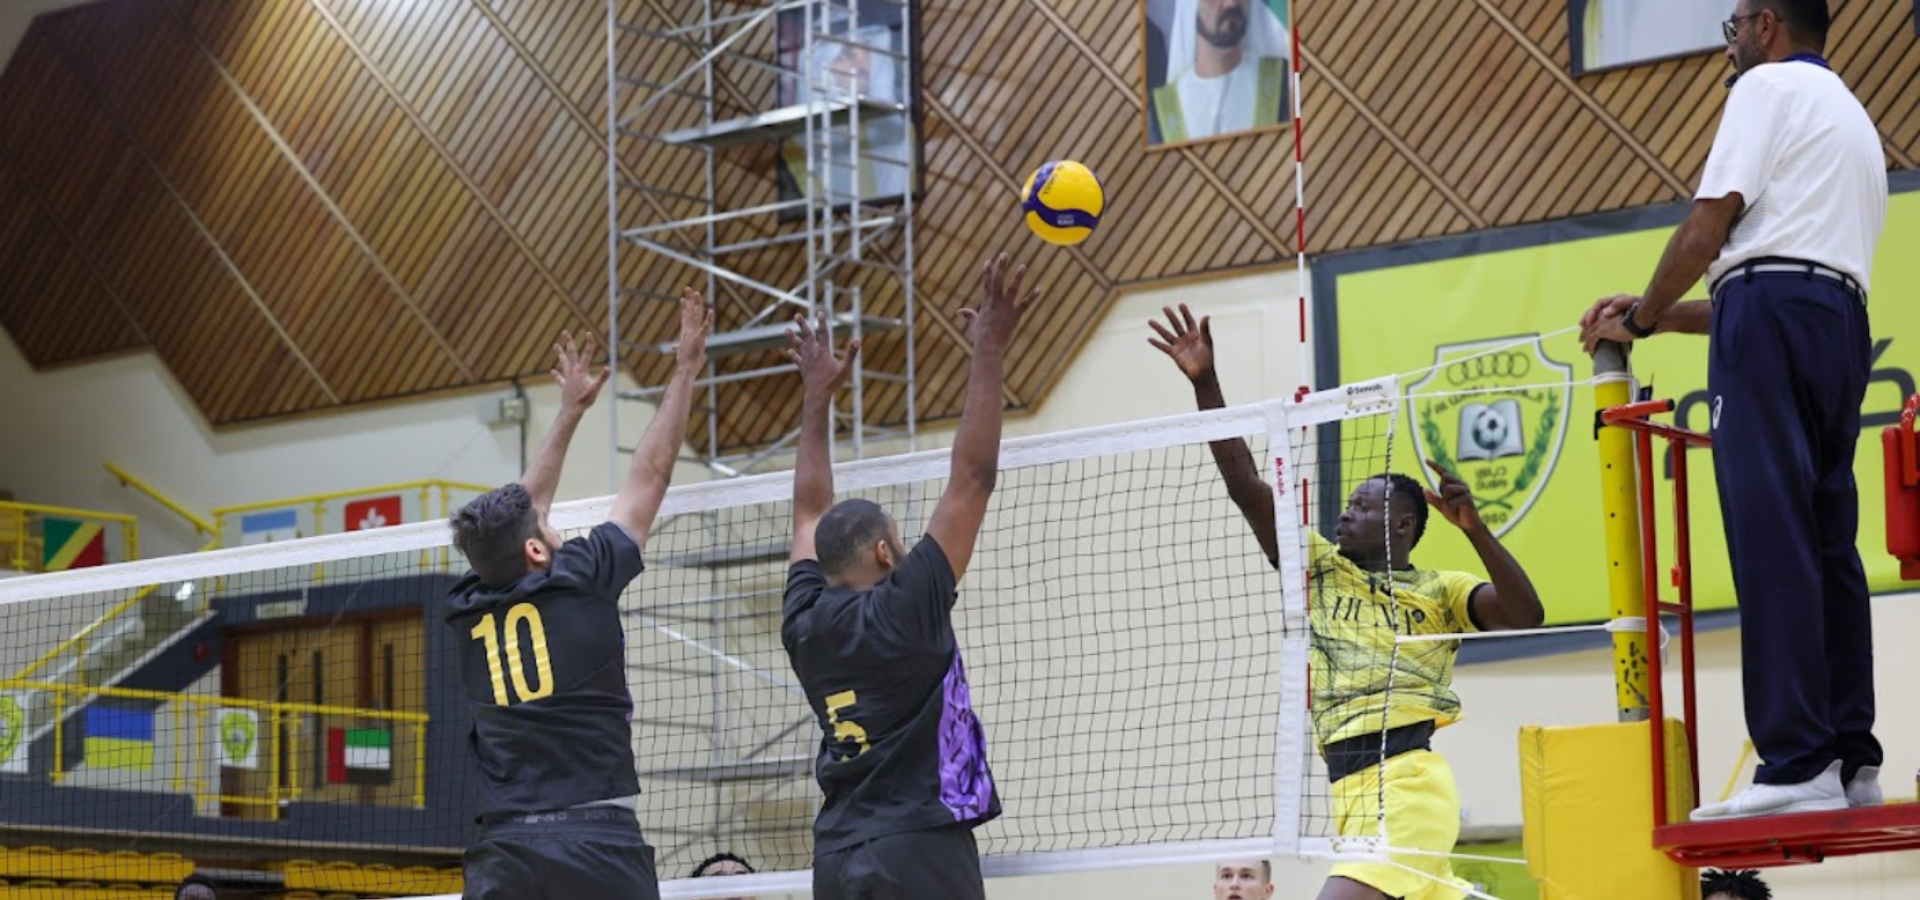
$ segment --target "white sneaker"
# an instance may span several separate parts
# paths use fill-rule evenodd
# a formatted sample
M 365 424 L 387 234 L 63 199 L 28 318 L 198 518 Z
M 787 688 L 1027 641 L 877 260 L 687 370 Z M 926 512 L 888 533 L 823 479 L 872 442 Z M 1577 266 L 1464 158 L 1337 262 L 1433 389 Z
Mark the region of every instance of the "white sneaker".
M 1788 785 L 1758 784 L 1725 802 L 1701 807 L 1691 814 L 1692 821 L 1705 821 L 1848 809 L 1848 798 L 1839 778 L 1841 763 L 1836 761 L 1818 776 L 1806 782 Z
M 1845 785 L 1845 794 L 1849 807 L 1854 808 L 1876 807 L 1884 805 L 1884 796 L 1878 780 L 1879 767 L 1865 766 L 1858 770 L 1854 778 Z

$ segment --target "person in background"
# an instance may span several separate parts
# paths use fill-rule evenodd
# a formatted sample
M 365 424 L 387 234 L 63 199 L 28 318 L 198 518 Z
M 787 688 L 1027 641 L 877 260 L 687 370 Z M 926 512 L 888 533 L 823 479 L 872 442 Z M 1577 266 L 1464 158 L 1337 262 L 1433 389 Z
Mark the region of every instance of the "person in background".
M 1758 870 L 1723 871 L 1706 870 L 1702 871 L 1701 889 L 1703 900 L 1772 900 L 1772 890 L 1760 879 Z
M 187 876 L 176 889 L 173 900 L 217 900 L 217 893 L 211 880 L 206 876 L 196 873 Z
M 735 854 L 723 851 L 709 857 L 694 868 L 691 877 L 697 878 L 705 877 L 747 875 L 756 873 L 754 867 L 743 858 Z M 756 898 L 747 896 L 726 897 L 719 900 L 756 900 Z
M 1225 862 L 1216 865 L 1213 892 L 1214 900 L 1270 900 L 1276 891 L 1272 881 L 1272 866 L 1269 860 L 1244 859 Z

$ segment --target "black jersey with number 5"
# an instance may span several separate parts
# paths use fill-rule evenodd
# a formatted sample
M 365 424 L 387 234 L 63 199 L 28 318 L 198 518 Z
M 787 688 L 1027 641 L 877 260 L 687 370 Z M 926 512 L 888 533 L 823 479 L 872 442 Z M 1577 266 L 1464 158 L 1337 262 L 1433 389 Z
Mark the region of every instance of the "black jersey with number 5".
M 783 609 L 783 643 L 823 733 L 815 773 L 825 799 L 815 824 L 815 854 L 830 853 L 887 835 L 960 824 L 978 826 L 1002 812 L 988 762 L 984 730 L 972 707 L 971 694 L 950 616 L 957 597 L 954 574 L 945 553 L 931 537 L 923 537 L 886 579 L 865 592 L 830 587 L 819 563 L 807 559 L 791 565 Z
M 625 637 L 617 602 L 628 583 L 644 569 L 640 549 L 625 527 L 609 521 L 561 545 L 547 570 L 530 572 L 507 586 L 486 586 L 471 571 L 450 591 L 446 620 L 453 630 L 461 675 L 473 723 L 468 740 L 483 780 L 477 793 L 481 816 L 543 812 L 639 793 L 631 737 L 632 701 L 626 678 Z

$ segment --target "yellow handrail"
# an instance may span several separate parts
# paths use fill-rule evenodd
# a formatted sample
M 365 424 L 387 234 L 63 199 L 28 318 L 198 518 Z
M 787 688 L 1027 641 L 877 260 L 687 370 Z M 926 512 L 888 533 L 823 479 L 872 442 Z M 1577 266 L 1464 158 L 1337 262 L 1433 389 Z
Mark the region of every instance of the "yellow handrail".
M 71 650 L 83 646 L 92 634 L 136 605 L 158 589 L 159 584 L 148 584 L 127 599 L 99 617 L 17 674 L 16 679 L 25 679 Z M 217 548 L 220 543 L 217 537 L 200 548 L 200 553 Z
M 332 500 L 364 497 L 375 494 L 399 493 L 404 491 L 442 487 L 452 490 L 462 490 L 485 493 L 495 488 L 468 483 L 428 479 L 307 495 L 216 508 L 211 511 L 216 520 L 235 513 L 277 509 L 304 505 L 325 503 Z
M 0 518 L 12 518 L 10 567 L 23 571 L 31 571 L 31 563 L 25 554 L 30 544 L 28 519 L 35 516 L 43 519 L 50 516 L 119 525 L 124 556 L 128 560 L 136 559 L 138 552 L 138 520 L 131 515 L 51 505 L 0 500 Z
M 102 465 L 124 485 L 136 489 L 192 525 L 199 531 L 216 537 L 218 533 L 213 524 L 204 517 L 192 512 L 176 501 L 114 463 L 107 461 Z

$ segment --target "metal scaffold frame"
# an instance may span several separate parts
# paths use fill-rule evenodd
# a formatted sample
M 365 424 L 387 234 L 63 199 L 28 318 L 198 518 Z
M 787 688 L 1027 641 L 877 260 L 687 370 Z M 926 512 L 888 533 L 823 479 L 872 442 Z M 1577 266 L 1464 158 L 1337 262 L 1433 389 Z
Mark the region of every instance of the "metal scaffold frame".
M 794 452 L 799 425 L 765 446 L 723 454 L 718 423 L 729 393 L 756 379 L 797 376 L 790 363 L 722 371 L 721 358 L 783 347 L 791 316 L 826 311 L 838 341 L 903 330 L 904 365 L 886 372 L 857 359 L 844 410 L 837 403 L 831 429 L 835 459 L 864 458 L 875 441 L 917 450 L 914 241 L 919 135 L 913 108 L 917 0 L 698 0 L 691 22 L 623 20 L 621 0 L 607 0 L 608 347 L 671 354 L 672 343 L 637 345 L 618 334 L 622 301 L 671 302 L 677 298 L 622 283 L 623 262 L 644 253 L 701 273 L 710 303 L 723 289 L 759 298 L 760 306 L 744 323 L 709 336 L 709 368 L 696 385 L 704 394 L 707 430 L 703 455 L 692 458 L 720 478 L 750 474 Z M 661 562 L 708 572 L 706 596 L 655 608 L 626 610 L 628 621 L 691 650 L 711 663 L 710 755 L 708 764 L 649 770 L 646 778 L 702 782 L 713 787 L 710 828 L 651 828 L 669 838 L 662 862 L 683 850 L 754 832 L 754 826 L 734 819 L 785 784 L 811 776 L 812 755 L 768 754 L 812 727 L 803 695 L 796 700 L 799 717 L 783 726 L 745 727 L 729 717 L 727 678 L 748 678 L 788 686 L 787 674 L 756 668 L 731 650 L 740 622 L 779 615 L 753 606 L 767 591 L 728 592 L 727 568 L 785 559 L 786 546 L 731 547 L 716 514 L 705 514 L 700 527 L 713 551 Z M 723 149 L 754 142 L 778 142 L 796 187 L 770 203 L 725 209 L 716 158 Z M 641 183 L 623 174 L 621 162 L 638 141 L 650 153 L 700 153 L 703 185 Z M 771 72 L 777 88 L 763 111 L 722 119 L 715 87 L 721 69 Z M 798 244 L 807 264 L 797 285 L 769 284 L 728 265 L 742 254 Z M 899 319 L 871 315 L 857 275 L 877 271 L 896 281 L 905 302 Z M 868 422 L 870 387 L 874 382 L 902 385 L 906 403 L 904 422 L 889 428 Z M 619 408 L 626 402 L 655 400 L 665 386 L 618 392 L 611 423 L 611 485 L 617 490 L 630 447 L 620 445 Z M 697 58 L 663 82 L 644 79 L 642 63 L 669 51 Z M 773 30 L 774 60 L 751 56 L 756 28 Z M 722 239 L 722 230 L 740 222 L 768 225 L 752 237 Z M 668 97 L 698 104 L 697 120 L 686 103 L 659 109 Z M 649 665 L 629 664 L 633 678 L 650 677 Z M 878 251 L 881 240 L 897 249 L 897 261 Z M 793 19 L 800 20 L 798 47 L 791 46 Z M 729 786 L 748 791 L 729 805 Z M 693 215 L 663 219 L 660 209 Z M 789 35 L 784 47 L 779 30 L 785 17 Z

